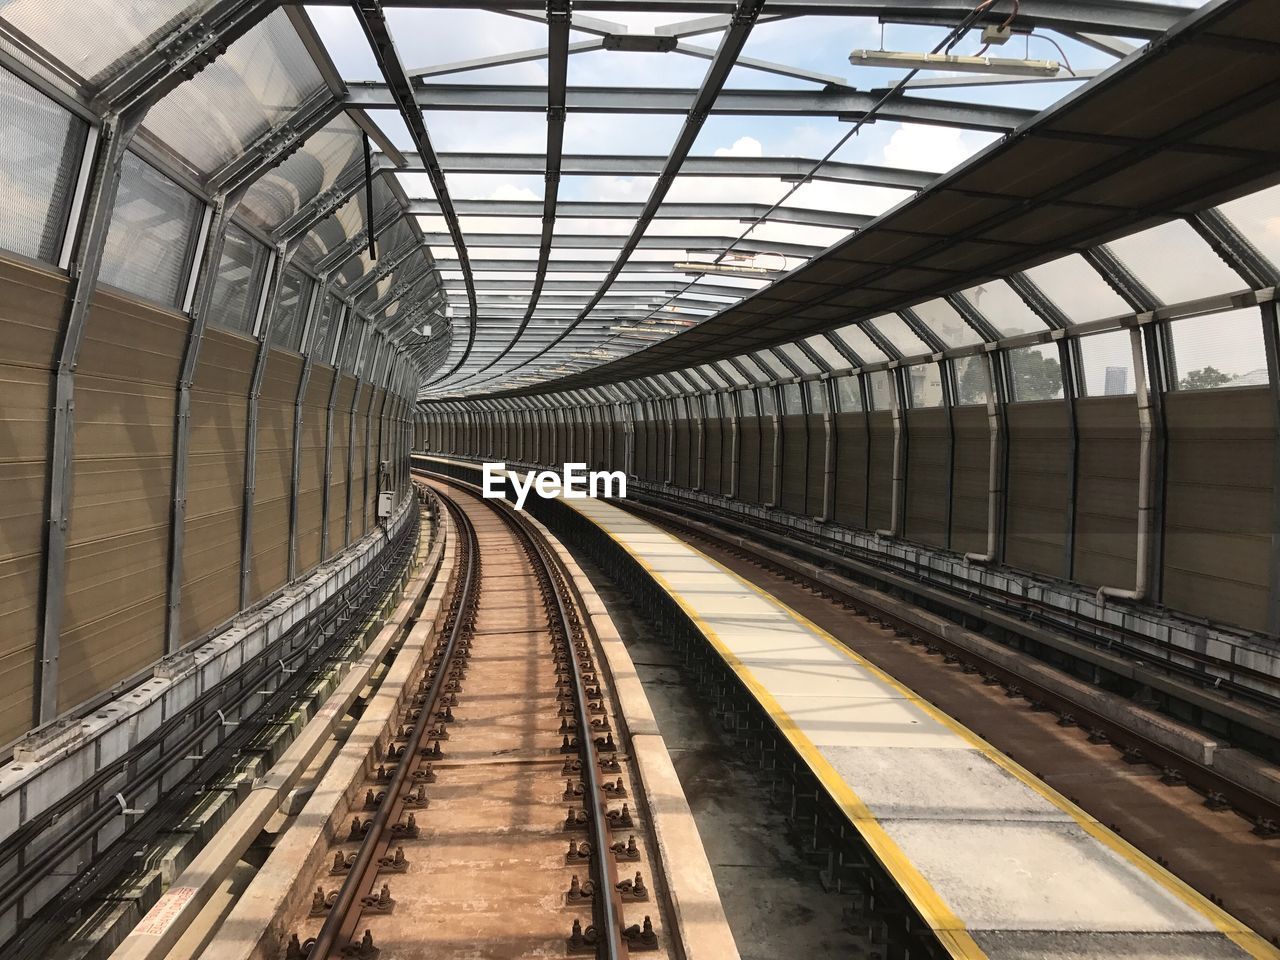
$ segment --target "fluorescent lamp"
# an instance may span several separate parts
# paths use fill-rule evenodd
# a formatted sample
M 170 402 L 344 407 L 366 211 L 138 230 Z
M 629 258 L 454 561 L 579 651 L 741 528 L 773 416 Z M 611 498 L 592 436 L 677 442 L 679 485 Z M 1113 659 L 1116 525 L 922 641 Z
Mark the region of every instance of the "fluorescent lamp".
M 1020 59 L 878 50 L 853 50 L 849 56 L 849 62 L 856 66 L 872 66 L 951 71 L 1005 74 L 1021 76 L 1052 77 L 1059 73 L 1060 65 L 1057 61 Z
M 741 274 L 760 275 L 775 272 L 761 267 L 726 263 L 694 262 L 683 262 L 673 264 L 674 270 L 686 273 L 702 273 Z

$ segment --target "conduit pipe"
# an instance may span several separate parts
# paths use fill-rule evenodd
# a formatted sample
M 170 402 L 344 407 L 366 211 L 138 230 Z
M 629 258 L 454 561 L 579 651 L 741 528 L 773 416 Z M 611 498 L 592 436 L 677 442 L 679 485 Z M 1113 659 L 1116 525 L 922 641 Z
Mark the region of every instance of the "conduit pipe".
M 902 399 L 899 394 L 900 379 L 896 368 L 889 372 L 890 381 L 891 414 L 893 433 L 893 446 L 892 450 L 893 470 L 891 489 L 890 527 L 886 529 L 875 530 L 877 536 L 897 537 L 899 533 L 899 520 L 904 479 L 902 439 Z
M 989 434 L 989 468 L 987 528 L 986 549 L 984 553 L 965 553 L 966 561 L 981 563 L 991 563 L 995 561 L 998 547 L 998 527 L 1000 506 L 1003 494 L 1002 473 L 1000 466 L 1000 453 L 1003 440 L 1003 429 L 1000 413 L 1000 406 L 996 389 L 995 362 L 990 351 L 983 355 L 988 390 L 987 411 Z
M 1140 433 L 1135 585 L 1132 590 L 1102 585 L 1095 596 L 1099 605 L 1105 605 L 1105 597 L 1133 600 L 1146 599 L 1151 538 L 1150 532 L 1152 504 L 1151 473 L 1154 443 L 1149 385 L 1144 359 L 1141 328 L 1135 325 L 1130 329 L 1131 345 Z

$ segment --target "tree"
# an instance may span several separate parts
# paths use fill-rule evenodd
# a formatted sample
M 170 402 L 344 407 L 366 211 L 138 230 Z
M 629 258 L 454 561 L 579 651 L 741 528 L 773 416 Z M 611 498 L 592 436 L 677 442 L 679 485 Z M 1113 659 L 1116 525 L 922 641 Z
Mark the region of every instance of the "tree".
M 1207 389 L 1221 386 L 1230 382 L 1235 378 L 1219 371 L 1211 365 L 1203 368 L 1188 372 L 1179 382 L 1179 388 L 1185 390 Z
M 1040 400 L 1056 398 L 1062 396 L 1062 379 L 1057 357 L 1045 355 L 1034 349 L 1011 350 L 1008 354 L 1011 378 L 1013 382 L 1014 400 Z

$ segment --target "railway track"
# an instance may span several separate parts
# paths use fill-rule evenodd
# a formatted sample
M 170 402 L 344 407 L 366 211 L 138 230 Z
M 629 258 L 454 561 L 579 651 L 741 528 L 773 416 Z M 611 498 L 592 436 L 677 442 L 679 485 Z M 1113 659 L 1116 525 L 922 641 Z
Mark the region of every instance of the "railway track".
M 620 723 L 570 576 L 535 526 L 509 508 L 492 505 L 460 487 L 435 486 L 458 531 L 459 576 L 446 621 L 419 681 L 406 695 L 392 744 L 368 759 L 366 781 L 357 788 L 335 844 L 311 882 L 306 914 L 291 918 L 284 959 L 497 957 L 669 955 L 663 881 L 651 867 L 643 801 L 633 794 L 634 772 Z

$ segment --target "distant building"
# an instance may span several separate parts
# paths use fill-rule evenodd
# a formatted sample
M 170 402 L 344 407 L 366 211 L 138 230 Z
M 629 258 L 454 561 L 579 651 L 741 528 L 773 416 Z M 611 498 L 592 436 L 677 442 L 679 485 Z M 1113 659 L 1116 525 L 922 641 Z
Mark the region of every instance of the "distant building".
M 1128 384 L 1128 371 L 1127 367 L 1110 366 L 1105 369 L 1104 390 L 1104 395 L 1109 396 L 1125 395 L 1130 392 Z

